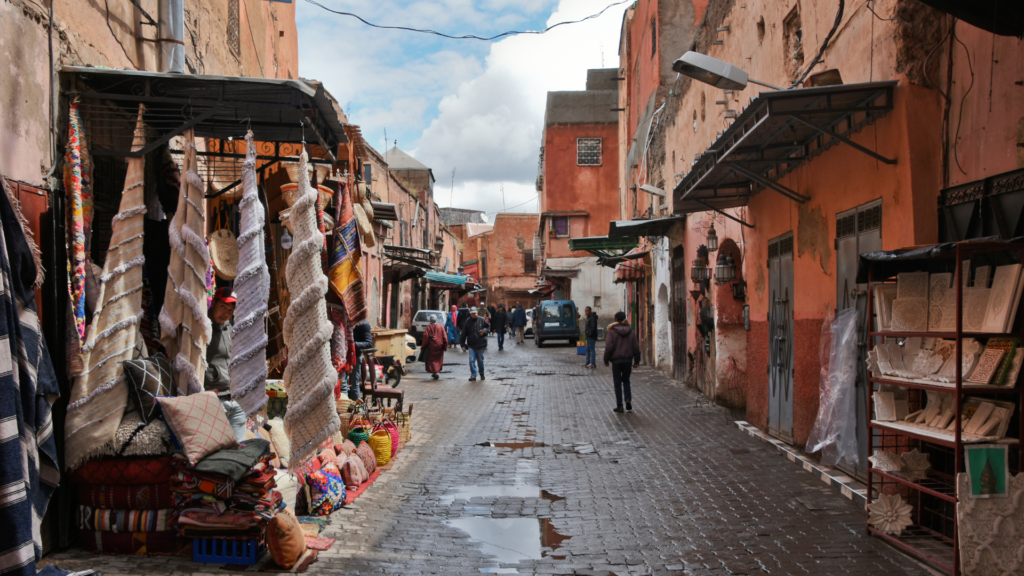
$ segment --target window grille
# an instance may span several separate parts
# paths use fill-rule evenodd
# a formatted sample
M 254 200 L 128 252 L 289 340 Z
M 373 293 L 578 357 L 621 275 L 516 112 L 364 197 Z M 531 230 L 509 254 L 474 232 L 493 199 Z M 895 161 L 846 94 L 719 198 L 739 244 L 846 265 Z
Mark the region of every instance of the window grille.
M 228 39 L 228 44 L 230 48 L 235 55 L 240 55 L 240 27 L 239 0 L 228 0 L 228 27 L 227 31 Z
M 531 274 L 535 274 L 537 270 L 537 263 L 533 253 L 526 252 L 528 253 L 524 253 L 524 273 Z
M 583 166 L 601 166 L 601 159 L 602 138 L 579 138 L 577 141 L 577 147 L 578 165 Z

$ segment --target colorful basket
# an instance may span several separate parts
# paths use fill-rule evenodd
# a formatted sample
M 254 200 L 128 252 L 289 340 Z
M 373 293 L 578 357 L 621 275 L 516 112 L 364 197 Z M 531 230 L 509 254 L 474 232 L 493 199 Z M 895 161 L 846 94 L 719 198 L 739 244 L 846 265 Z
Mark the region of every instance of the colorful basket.
M 369 438 L 368 443 L 374 454 L 378 467 L 386 465 L 390 461 L 392 453 L 392 439 L 390 434 L 384 429 L 378 429 L 371 434 Z
M 383 430 L 387 432 L 391 438 L 391 455 L 393 456 L 397 453 L 400 440 L 399 430 L 397 424 L 389 419 L 376 426 L 375 425 L 375 430 Z
M 368 442 L 370 438 L 370 435 L 363 426 L 357 426 L 350 430 L 347 435 L 347 439 L 352 441 L 357 447 L 363 442 Z

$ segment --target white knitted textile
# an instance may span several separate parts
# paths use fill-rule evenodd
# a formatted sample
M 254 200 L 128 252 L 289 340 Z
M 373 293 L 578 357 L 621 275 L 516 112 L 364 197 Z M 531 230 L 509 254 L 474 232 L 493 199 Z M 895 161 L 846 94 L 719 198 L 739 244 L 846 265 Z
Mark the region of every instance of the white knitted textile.
M 169 240 L 173 250 L 171 254 L 163 308 L 160 313 L 161 341 L 168 353 L 180 396 L 202 392 L 206 366 L 206 349 L 212 333 L 211 322 L 207 315 L 206 294 L 206 278 L 210 260 L 209 251 L 203 238 L 205 231 L 205 218 L 203 208 L 203 184 L 197 173 L 196 149 L 193 143 L 194 133 L 191 129 L 185 132 L 185 147 L 184 176 L 181 180 L 178 206 L 169 228 Z
M 327 315 L 325 297 L 328 287 L 328 281 L 322 270 L 320 253 L 325 237 L 319 232 L 316 221 L 316 207 L 317 193 L 310 185 L 306 166 L 308 157 L 304 150 L 300 157 L 299 193 L 290 217 L 294 233 L 293 248 L 287 263 L 286 274 L 287 283 L 293 290 L 293 296 L 283 326 L 283 333 L 288 352 L 288 363 L 283 375 L 289 401 L 284 423 L 291 447 L 290 464 L 294 467 L 302 464 L 315 454 L 315 450 L 341 428 L 333 392 L 338 376 L 331 362 L 330 343 L 333 327 Z
M 270 278 L 266 262 L 264 236 L 265 211 L 258 197 L 255 166 L 256 152 L 252 132 L 246 134 L 247 153 L 242 168 L 243 196 L 240 202 L 240 234 L 237 239 L 239 250 L 238 273 L 234 281 L 234 289 L 237 300 L 234 325 L 232 329 L 232 346 L 230 362 L 231 398 L 238 402 L 248 417 L 259 411 L 267 404 L 266 383 L 267 374 L 266 351 L 268 340 L 265 321 L 268 309 Z
M 142 306 L 143 220 L 146 209 L 144 202 L 144 157 L 129 158 L 126 179 L 118 214 L 113 217 L 111 238 L 100 281 L 97 305 L 82 348 L 84 370 L 73 383 L 65 425 L 65 441 L 66 470 L 71 470 L 87 459 L 103 451 L 105 444 L 114 440 L 128 401 L 128 391 L 120 362 L 133 358 Z M 145 144 L 142 115 L 143 109 L 140 105 L 132 150 L 141 149 Z

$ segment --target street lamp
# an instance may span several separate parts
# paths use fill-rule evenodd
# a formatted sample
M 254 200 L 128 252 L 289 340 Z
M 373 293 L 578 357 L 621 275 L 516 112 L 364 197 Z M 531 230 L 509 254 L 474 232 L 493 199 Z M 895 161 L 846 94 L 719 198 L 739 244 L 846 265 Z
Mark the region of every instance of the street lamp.
M 733 258 L 722 252 L 719 255 L 715 271 L 715 284 L 722 285 L 732 282 L 736 279 L 736 266 Z
M 749 82 L 777 90 L 784 90 L 782 88 L 750 78 L 745 71 L 722 61 L 698 52 L 688 51 L 673 63 L 673 69 L 681 74 L 721 89 L 728 90 L 743 90 Z

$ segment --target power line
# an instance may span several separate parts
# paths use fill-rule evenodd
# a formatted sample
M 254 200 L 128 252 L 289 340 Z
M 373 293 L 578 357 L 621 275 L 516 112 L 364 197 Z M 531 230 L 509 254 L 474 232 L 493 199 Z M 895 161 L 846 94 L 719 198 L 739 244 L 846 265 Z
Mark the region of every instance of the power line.
M 254 51 L 255 56 L 261 72 L 261 75 L 265 77 L 266 75 L 259 57 L 259 51 L 256 45 L 253 32 L 251 26 L 251 19 L 249 16 L 248 8 L 245 2 L 241 2 L 242 5 L 245 6 L 246 14 L 247 26 L 249 30 L 251 40 L 253 45 Z
M 471 34 L 456 36 L 428 29 L 421 29 L 399 26 L 378 25 L 370 22 L 357 14 L 332 9 L 314 0 L 306 0 L 306 2 L 334 14 L 353 18 L 370 27 L 381 29 L 406 31 L 434 35 L 449 39 L 460 40 L 471 40 L 492 41 L 507 36 L 525 34 L 540 35 L 560 26 L 579 23 L 599 17 L 611 8 L 633 2 L 635 0 L 623 0 L 609 5 L 599 12 L 578 20 L 562 22 L 552 25 L 541 31 L 508 31 L 489 37 L 483 37 Z

